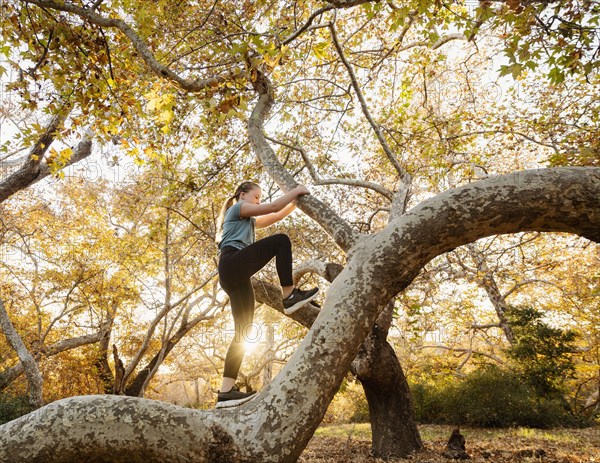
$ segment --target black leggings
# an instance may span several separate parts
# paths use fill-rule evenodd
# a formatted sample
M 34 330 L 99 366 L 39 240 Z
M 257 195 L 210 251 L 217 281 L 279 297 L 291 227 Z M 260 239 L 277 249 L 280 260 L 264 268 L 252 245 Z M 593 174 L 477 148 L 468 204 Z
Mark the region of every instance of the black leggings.
M 235 334 L 227 352 L 225 360 L 224 377 L 236 379 L 244 356 L 244 341 L 246 336 L 250 335 L 254 314 L 255 303 L 254 294 L 250 278 L 267 264 L 272 258 L 276 256 L 276 266 L 281 286 L 292 286 L 292 254 L 290 238 L 284 234 L 276 234 L 253 243 L 242 250 L 227 246 L 222 249 L 218 267 L 220 285 L 229 296 L 235 327 Z

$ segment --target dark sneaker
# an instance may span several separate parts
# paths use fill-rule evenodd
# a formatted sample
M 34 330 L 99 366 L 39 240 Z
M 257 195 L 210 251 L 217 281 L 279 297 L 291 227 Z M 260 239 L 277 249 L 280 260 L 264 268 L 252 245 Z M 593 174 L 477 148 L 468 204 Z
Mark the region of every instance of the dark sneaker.
M 316 296 L 319 290 L 317 287 L 305 291 L 294 288 L 292 292 L 289 297 L 283 299 L 284 313 L 289 314 L 293 313 L 307 303 L 313 300 Z
M 250 400 L 255 397 L 256 391 L 248 393 L 240 392 L 238 386 L 234 386 L 231 390 L 227 392 L 219 392 L 217 401 L 216 408 L 221 408 L 232 407 L 240 405 Z

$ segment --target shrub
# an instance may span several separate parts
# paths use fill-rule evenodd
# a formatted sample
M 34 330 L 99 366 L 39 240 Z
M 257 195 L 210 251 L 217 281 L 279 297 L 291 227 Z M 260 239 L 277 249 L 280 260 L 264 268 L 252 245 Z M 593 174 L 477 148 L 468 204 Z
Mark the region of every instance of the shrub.
M 361 394 L 356 396 L 355 397 L 354 405 L 355 405 L 354 411 L 349 421 L 352 423 L 366 423 L 370 422 L 370 416 L 368 403 L 364 394 L 360 390 Z
M 8 394 L 0 394 L 0 425 L 15 419 L 30 412 L 31 410 L 27 397 L 21 396 L 16 396 Z
M 565 379 L 573 375 L 575 367 L 572 355 L 576 350 L 575 341 L 577 337 L 576 333 L 571 330 L 551 327 L 543 321 L 543 313 L 533 308 L 527 307 L 511 307 L 507 314 L 512 329 L 515 337 L 514 343 L 506 349 L 507 356 L 514 361 L 514 370 L 519 371 L 524 380 L 535 388 L 539 396 L 546 395 L 558 396 L 563 392 Z
M 369 415 L 368 404 L 363 391 L 362 387 L 359 382 L 349 376 L 342 383 L 340 388 L 329 406 L 323 421 L 323 425 L 369 422 Z
M 545 428 L 559 426 L 577 426 L 586 424 L 584 420 L 571 414 L 562 399 L 556 396 L 540 396 L 535 388 L 525 382 L 514 372 L 495 366 L 484 366 L 461 380 L 456 380 L 443 385 L 426 386 L 422 384 L 412 385 L 417 420 L 421 422 L 488 427 L 499 427 L 522 426 Z
M 433 384 L 430 384 L 417 383 L 411 386 L 411 391 L 414 404 L 416 420 L 423 423 L 437 423 L 442 422 L 443 408 L 442 402 L 443 398 L 443 393 L 439 385 Z

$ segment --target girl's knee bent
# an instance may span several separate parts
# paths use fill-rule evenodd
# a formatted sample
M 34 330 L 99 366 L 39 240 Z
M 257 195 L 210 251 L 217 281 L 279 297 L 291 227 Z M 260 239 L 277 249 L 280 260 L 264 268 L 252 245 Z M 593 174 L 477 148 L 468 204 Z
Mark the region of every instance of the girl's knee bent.
M 291 241 L 288 235 L 283 233 L 278 233 L 271 236 L 275 239 L 276 239 L 279 244 L 286 246 L 291 246 Z

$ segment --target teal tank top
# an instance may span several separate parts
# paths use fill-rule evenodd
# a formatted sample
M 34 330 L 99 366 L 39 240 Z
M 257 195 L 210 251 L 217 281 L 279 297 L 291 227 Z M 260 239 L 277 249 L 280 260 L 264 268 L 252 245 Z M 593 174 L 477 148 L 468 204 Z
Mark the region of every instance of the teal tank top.
M 222 238 L 218 248 L 222 249 L 226 246 L 231 246 L 238 249 L 242 249 L 255 242 L 255 225 L 256 219 L 253 217 L 241 217 L 240 214 L 242 202 L 237 202 L 227 210 L 224 219 L 222 231 Z

